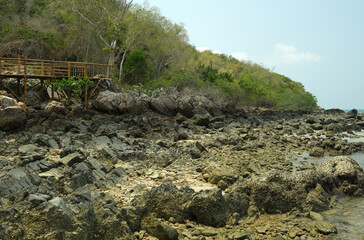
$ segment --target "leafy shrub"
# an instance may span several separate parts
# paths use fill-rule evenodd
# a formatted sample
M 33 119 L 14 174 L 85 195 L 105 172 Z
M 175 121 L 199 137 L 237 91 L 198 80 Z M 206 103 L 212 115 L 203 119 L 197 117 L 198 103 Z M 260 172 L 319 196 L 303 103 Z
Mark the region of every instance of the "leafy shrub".
M 68 79 L 64 78 L 60 80 L 58 79 L 55 81 L 53 85 L 55 90 L 64 94 L 67 100 L 67 101 L 72 97 L 80 97 L 79 95 L 81 94 L 83 89 L 82 88 L 86 86 L 92 87 L 94 84 L 93 80 L 92 82 L 89 77 L 81 78 L 69 77 Z

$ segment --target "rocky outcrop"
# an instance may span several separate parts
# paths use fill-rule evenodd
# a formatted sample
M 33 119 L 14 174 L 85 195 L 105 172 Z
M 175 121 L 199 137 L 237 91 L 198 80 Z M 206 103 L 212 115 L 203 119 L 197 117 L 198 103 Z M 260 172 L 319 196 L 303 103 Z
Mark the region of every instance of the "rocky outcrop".
M 165 101 L 170 94 L 151 97 L 133 92 L 108 94 L 104 92 L 98 96 L 107 101 L 96 103 L 103 111 L 118 114 L 110 115 L 83 110 L 82 114 L 61 114 L 57 111 L 26 108 L 27 123 L 18 131 L 0 132 L 0 239 L 33 239 L 38 237 L 48 239 L 141 239 L 151 235 L 160 239 L 198 239 L 205 238 L 228 239 L 252 239 L 297 236 L 313 236 L 318 239 L 322 236 L 334 233 L 335 229 L 316 214 L 333 206 L 334 195 L 363 196 L 363 170 L 350 157 L 336 157 L 324 163 L 317 164 L 321 159 L 308 157 L 309 149 L 320 148 L 322 153 L 331 155 L 347 154 L 364 149 L 362 143 L 346 141 L 351 137 L 360 137 L 349 132 L 359 130 L 362 116 L 351 117 L 339 111 L 333 113 L 323 112 L 311 113 L 291 112 L 245 113 L 219 115 L 219 109 L 198 97 L 176 94 L 170 102 Z M 268 225 L 266 213 L 284 213 L 281 222 Z M 152 105 L 152 99 L 162 100 L 161 111 L 170 111 L 177 116 L 161 115 Z M 309 221 L 309 227 L 305 226 L 304 221 Z M 121 114 L 140 112 L 144 114 Z M 306 152 L 301 156 L 297 152 Z
M 5 131 L 9 131 L 17 129 L 25 126 L 27 122 L 27 118 L 25 113 L 23 109 L 19 107 L 11 107 L 13 106 L 3 109 L 5 110 L 0 110 L 0 130 Z
M 363 170 L 355 161 L 348 157 L 336 157 L 328 161 L 318 165 L 317 169 L 294 173 L 287 173 L 275 171 L 271 171 L 267 175 L 259 176 L 255 176 L 243 183 L 239 183 L 234 186 L 235 190 L 241 193 L 247 193 L 250 197 L 250 204 L 258 207 L 261 211 L 269 213 L 278 213 L 287 212 L 295 208 L 301 209 L 305 211 L 320 211 L 327 210 L 329 206 L 330 197 L 336 194 L 341 193 L 357 196 L 364 196 L 364 180 L 363 182 L 364 175 Z
M 67 110 L 64 104 L 60 102 L 54 101 L 51 102 L 46 105 L 45 110 L 47 110 L 53 112 L 57 114 L 60 114 L 65 115 L 67 111 Z
M 14 99 L 10 97 L 4 95 L 0 95 L 0 109 L 3 109 L 1 110 L 8 108 L 6 107 L 17 106 L 17 101 Z
M 226 108 L 218 105 L 213 101 L 205 96 L 201 95 L 193 95 L 193 96 L 183 93 L 178 92 L 175 88 L 171 88 L 166 90 L 165 93 L 159 96 L 153 97 L 149 97 L 143 94 L 139 94 L 133 91 L 129 91 L 125 93 L 118 92 L 118 93 L 107 91 L 101 92 L 92 104 L 95 109 L 102 112 L 117 114 L 128 113 L 137 114 L 146 111 L 154 111 L 167 116 L 173 116 L 179 113 L 189 118 L 200 114 L 202 108 L 209 115 L 216 116 L 221 115 Z M 201 110 L 198 112 L 193 112 L 197 109 Z

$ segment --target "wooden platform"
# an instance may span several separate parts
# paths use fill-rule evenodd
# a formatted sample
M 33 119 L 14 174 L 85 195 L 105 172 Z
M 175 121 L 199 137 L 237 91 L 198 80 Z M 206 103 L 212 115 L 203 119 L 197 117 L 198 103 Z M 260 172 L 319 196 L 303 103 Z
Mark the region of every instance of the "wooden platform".
M 57 61 L 53 60 L 28 59 L 26 55 L 22 57 L 19 54 L 18 58 L 6 58 L 2 57 L 0 52 L 0 81 L 4 78 L 9 78 L 24 79 L 24 103 L 27 104 L 27 79 L 38 79 L 43 80 L 48 79 L 52 82 L 58 79 L 73 77 L 77 77 L 81 78 L 88 77 L 92 80 L 97 80 L 98 82 L 96 86 L 103 80 L 110 80 L 108 76 L 112 69 L 113 65 L 84 62 Z M 85 88 L 85 105 L 87 103 L 87 85 Z M 52 99 L 54 95 L 52 86 Z

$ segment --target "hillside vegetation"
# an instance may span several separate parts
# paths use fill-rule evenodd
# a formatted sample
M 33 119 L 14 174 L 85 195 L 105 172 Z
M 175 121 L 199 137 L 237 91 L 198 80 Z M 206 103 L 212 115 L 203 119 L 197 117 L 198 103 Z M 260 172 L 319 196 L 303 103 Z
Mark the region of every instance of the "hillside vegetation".
M 255 106 L 279 109 L 308 109 L 317 108 L 316 98 L 306 91 L 301 84 L 256 64 L 237 60 L 233 57 L 222 54 L 215 54 L 208 51 L 200 52 L 188 42 L 188 36 L 182 25 L 172 23 L 160 14 L 157 8 L 136 5 L 131 1 L 121 0 L 0 0 L 0 50 L 4 56 L 15 56 L 19 54 L 26 54 L 31 58 L 54 59 L 58 60 L 81 61 L 115 64 L 116 66 L 110 74 L 114 81 L 119 84 L 125 89 L 133 88 L 146 93 L 157 88 L 174 86 L 181 90 L 186 87 L 212 94 L 220 99 L 229 98 L 247 106 Z

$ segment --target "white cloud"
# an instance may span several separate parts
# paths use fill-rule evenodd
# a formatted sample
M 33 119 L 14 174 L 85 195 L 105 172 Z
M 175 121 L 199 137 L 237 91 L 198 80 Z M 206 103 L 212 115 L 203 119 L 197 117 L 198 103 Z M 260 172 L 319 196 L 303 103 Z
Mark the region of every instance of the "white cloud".
M 211 50 L 210 48 L 206 47 L 196 47 L 196 50 L 200 52 L 207 51 L 209 51 L 215 54 L 222 54 L 222 51 L 218 50 Z
M 231 54 L 233 57 L 241 61 L 247 61 L 249 56 L 246 52 L 235 52 Z
M 278 42 L 275 46 L 275 57 L 276 61 L 286 64 L 293 64 L 303 62 L 318 62 L 322 59 L 320 55 L 314 53 L 308 52 L 303 52 L 299 51 L 296 47 L 291 45 L 279 43 Z
M 196 47 L 196 50 L 200 52 L 207 51 L 212 51 L 207 47 Z

